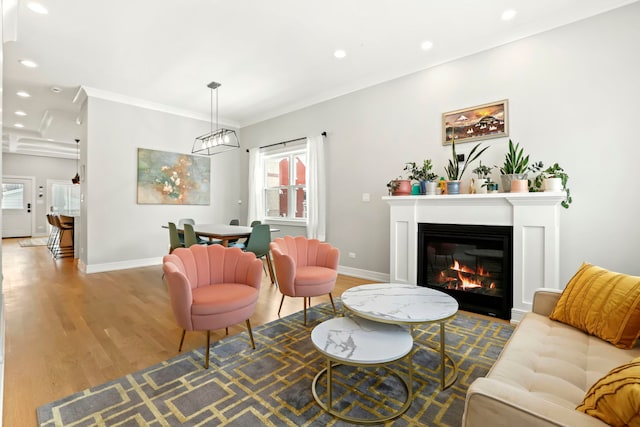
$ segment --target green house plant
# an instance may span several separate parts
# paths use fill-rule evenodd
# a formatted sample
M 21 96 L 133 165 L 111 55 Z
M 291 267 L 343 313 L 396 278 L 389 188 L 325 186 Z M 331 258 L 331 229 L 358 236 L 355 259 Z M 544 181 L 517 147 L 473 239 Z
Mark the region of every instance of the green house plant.
M 455 138 L 453 138 L 451 143 L 452 149 L 452 156 L 449 160 L 445 171 L 448 178 L 447 185 L 447 194 L 459 194 L 460 190 L 460 181 L 468 165 L 474 161 L 490 147 L 486 147 L 478 151 L 481 144 L 478 144 L 469 152 L 467 160 L 461 170 L 458 159 L 455 147 Z
M 567 186 L 567 184 L 569 177 L 562 167 L 560 167 L 558 163 L 554 163 L 553 165 L 543 170 L 535 179 L 532 186 L 538 191 L 541 189 L 544 191 L 565 191 L 566 195 L 565 200 L 561 204 L 564 208 L 568 209 L 570 204 L 572 203 L 572 198 L 570 190 Z
M 405 164 L 404 170 L 409 173 L 409 179 L 420 182 L 421 194 L 437 194 L 435 193 L 437 186 L 436 180 L 439 176 L 432 171 L 432 163 L 431 159 L 425 159 L 421 165 L 419 165 L 415 162 L 409 162 Z M 427 190 L 428 187 L 430 191 Z
M 482 164 L 482 161 L 480 161 L 478 167 L 477 167 L 471 171 L 478 177 L 472 180 L 472 184 L 474 189 L 477 194 L 486 193 L 488 189 L 485 184 L 490 180 L 490 176 L 492 168 Z
M 387 187 L 390 195 L 398 196 L 403 195 L 411 195 L 411 181 L 402 177 L 401 175 L 396 178 L 391 180 L 387 183 Z
M 506 153 L 503 165 L 499 167 L 504 191 L 509 192 L 511 188 L 511 182 L 514 180 L 526 180 L 529 171 L 534 171 L 542 169 L 542 162 L 537 162 L 530 165 L 529 162 L 529 155 L 524 156 L 524 149 L 517 143 L 514 145 L 511 139 L 509 141 L 508 152 Z M 524 187 L 528 188 L 528 183 Z

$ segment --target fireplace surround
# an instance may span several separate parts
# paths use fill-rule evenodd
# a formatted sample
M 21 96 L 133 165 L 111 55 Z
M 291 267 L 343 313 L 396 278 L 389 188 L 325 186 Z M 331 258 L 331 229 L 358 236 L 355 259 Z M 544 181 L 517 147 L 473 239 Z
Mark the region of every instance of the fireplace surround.
M 390 204 L 390 282 L 418 284 L 418 228 L 420 223 L 472 225 L 512 226 L 512 291 L 510 309 L 510 320 L 516 324 L 525 312 L 530 311 L 534 292 L 537 288 L 548 288 L 559 289 L 559 225 L 560 203 L 565 197 L 564 192 L 542 192 L 538 193 L 508 193 L 419 196 L 386 196 L 382 199 Z

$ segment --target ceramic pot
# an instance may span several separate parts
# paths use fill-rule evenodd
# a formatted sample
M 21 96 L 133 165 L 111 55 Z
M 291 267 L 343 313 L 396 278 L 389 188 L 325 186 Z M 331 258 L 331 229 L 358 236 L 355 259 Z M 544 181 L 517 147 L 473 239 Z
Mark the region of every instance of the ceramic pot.
M 505 192 L 509 192 L 511 188 L 511 181 L 514 180 L 519 180 L 526 179 L 526 174 L 504 174 L 506 175 L 501 175 L 502 187 Z
M 461 181 L 458 180 L 454 181 L 448 181 L 446 182 L 447 186 L 447 194 L 460 194 L 460 182 Z
M 487 180 L 482 178 L 475 178 L 474 186 L 476 194 L 486 194 L 487 192 L 487 187 L 483 185 L 485 184 Z
M 439 194 L 439 186 L 438 182 L 434 181 L 426 181 L 425 185 L 426 189 L 426 195 L 435 195 Z
M 397 180 L 396 182 L 398 183 L 398 187 L 392 194 L 395 196 L 404 196 L 411 195 L 412 188 L 411 183 L 409 180 Z
M 562 179 L 560 178 L 545 178 L 544 181 L 544 191 L 547 192 L 558 192 L 562 191 Z
M 511 182 L 510 192 L 515 193 L 524 193 L 529 191 L 528 186 L 528 181 L 525 179 L 512 179 Z
M 488 184 L 487 185 L 487 192 L 490 193 L 498 193 L 498 183 L 493 182 Z

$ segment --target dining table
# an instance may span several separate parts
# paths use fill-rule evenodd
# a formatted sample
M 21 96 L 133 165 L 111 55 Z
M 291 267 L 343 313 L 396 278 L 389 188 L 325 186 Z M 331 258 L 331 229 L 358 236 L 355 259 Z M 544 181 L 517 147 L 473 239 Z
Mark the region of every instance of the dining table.
M 253 228 L 249 226 L 245 226 L 224 224 L 195 224 L 193 227 L 197 236 L 207 238 L 210 240 L 221 240 L 223 246 L 228 246 L 230 240 L 234 240 L 242 238 L 248 238 L 251 234 Z M 270 228 L 271 232 L 277 232 L 281 230 L 276 228 Z M 178 227 L 177 229 L 178 233 L 182 234 L 184 229 Z M 169 227 L 163 224 L 162 228 L 167 228 Z

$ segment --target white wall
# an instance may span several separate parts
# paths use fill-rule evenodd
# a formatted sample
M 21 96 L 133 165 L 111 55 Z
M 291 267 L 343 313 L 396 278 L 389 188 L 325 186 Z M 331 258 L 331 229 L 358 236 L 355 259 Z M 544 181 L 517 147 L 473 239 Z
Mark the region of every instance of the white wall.
M 451 150 L 441 145 L 441 113 L 507 98 L 510 104 L 510 138 L 524 146 L 533 161 L 542 160 L 547 166 L 557 161 L 568 172 L 574 201 L 570 209 L 561 211 L 561 237 L 560 282 L 565 284 L 584 260 L 614 270 L 640 275 L 640 228 L 636 220 L 640 217 L 640 198 L 635 184 L 640 148 L 638 121 L 640 93 L 640 57 L 637 53 L 637 43 L 640 39 L 640 4 L 636 3 L 618 10 L 360 91 L 241 129 L 242 146 L 252 147 L 327 131 L 328 192 L 329 196 L 327 239 L 342 250 L 340 265 L 351 268 L 384 273 L 389 273 L 389 206 L 380 199 L 386 194 L 386 182 L 403 172 L 404 162 L 433 158 L 436 172 L 442 174 Z M 484 141 L 491 148 L 481 157 L 485 165 L 501 165 L 509 138 Z M 468 152 L 474 144 L 458 144 L 459 151 Z M 362 193 L 371 193 L 371 203 L 361 202 Z M 347 258 L 348 251 L 356 253 L 356 259 Z M 247 158 L 242 158 L 242 168 L 247 168 Z
M 2 158 L 4 175 L 34 176 L 36 180 L 34 189 L 36 204 L 33 211 L 35 216 L 36 230 L 34 230 L 34 235 L 44 235 L 48 234 L 46 215 L 48 213 L 47 196 L 47 179 L 60 180 L 64 180 L 71 184 L 71 178 L 76 174 L 76 161 L 67 159 L 17 154 L 13 153 L 4 153 L 3 160 Z M 43 198 L 38 198 L 38 187 L 43 186 Z
M 82 164 L 86 163 L 86 182 L 83 182 L 83 230 L 86 238 L 81 245 L 81 261 L 86 267 L 86 272 L 91 272 L 159 263 L 162 256 L 167 253 L 169 240 L 168 231 L 160 227 L 181 217 L 192 217 L 198 222 L 226 222 L 240 215 L 240 209 L 245 207 L 237 203 L 241 195 L 238 182 L 246 172 L 237 167 L 240 150 L 224 153 L 211 157 L 211 204 L 207 206 L 185 205 L 137 205 L 137 148 L 144 148 L 190 154 L 194 138 L 209 130 L 210 123 L 152 110 L 105 100 L 90 96 L 86 102 L 86 119 L 87 133 L 86 144 L 82 146 Z

